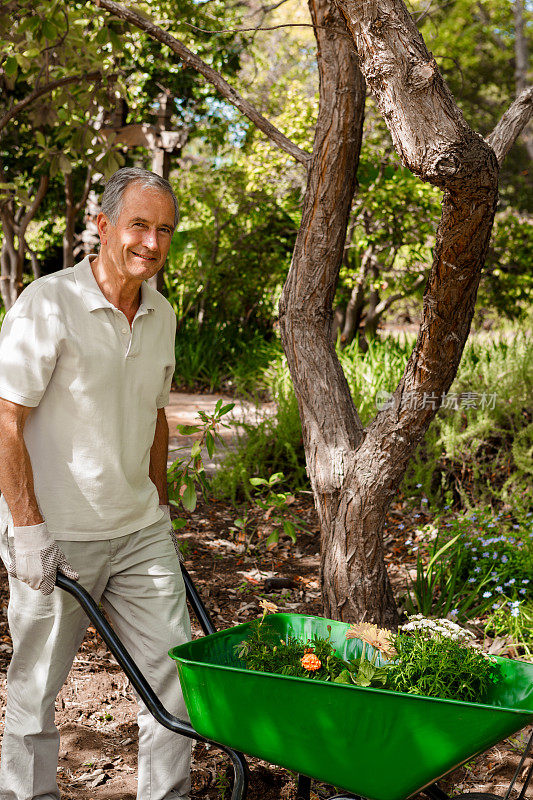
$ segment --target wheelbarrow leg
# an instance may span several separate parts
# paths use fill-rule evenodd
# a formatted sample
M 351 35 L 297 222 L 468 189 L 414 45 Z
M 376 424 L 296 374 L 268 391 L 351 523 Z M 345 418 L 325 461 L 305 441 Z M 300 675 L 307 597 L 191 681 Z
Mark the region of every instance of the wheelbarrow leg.
M 449 796 L 435 783 L 428 786 L 422 790 L 422 793 L 428 796 L 432 800 L 449 800 Z
M 299 774 L 298 777 L 296 797 L 296 800 L 310 800 L 311 779 L 309 777 Z

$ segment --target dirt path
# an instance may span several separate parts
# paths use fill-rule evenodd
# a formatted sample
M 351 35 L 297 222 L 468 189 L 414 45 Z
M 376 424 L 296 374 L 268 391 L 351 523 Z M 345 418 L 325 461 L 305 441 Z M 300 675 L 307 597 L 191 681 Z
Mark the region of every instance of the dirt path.
M 208 394 L 202 395 L 171 391 L 169 406 L 165 407 L 170 431 L 170 441 L 169 464 L 174 460 L 177 455 L 174 448 L 191 446 L 198 435 L 186 436 L 179 433 L 176 428 L 177 424 L 186 425 L 198 424 L 198 410 L 208 414 L 213 413 L 218 400 L 222 399 L 224 404 L 234 402 L 236 407 L 224 418 L 231 423 L 231 428 L 221 428 L 220 433 L 229 449 L 233 447 L 240 436 L 245 433 L 241 423 L 256 424 L 266 417 L 271 416 L 275 413 L 275 403 L 271 402 L 255 405 L 254 403 L 236 399 L 222 394 Z M 216 465 L 224 458 L 225 452 L 219 449 L 215 454 L 214 459 L 210 458 L 205 447 L 202 454 L 206 472 L 210 473 L 216 469 Z

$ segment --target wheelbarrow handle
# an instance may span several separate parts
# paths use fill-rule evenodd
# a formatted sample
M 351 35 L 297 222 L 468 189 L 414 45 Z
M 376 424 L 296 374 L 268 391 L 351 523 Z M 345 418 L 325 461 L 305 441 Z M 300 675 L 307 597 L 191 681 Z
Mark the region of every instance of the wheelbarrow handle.
M 130 681 L 132 685 L 154 718 L 167 729 L 189 738 L 208 743 L 224 751 L 230 758 L 233 764 L 235 775 L 235 780 L 231 800 L 241 800 L 246 797 L 248 781 L 248 770 L 246 761 L 243 755 L 221 744 L 205 738 L 198 734 L 189 723 L 174 716 L 164 707 L 141 671 L 112 627 L 104 617 L 95 601 L 82 585 L 57 571 L 56 586 L 74 596 L 108 647 Z M 214 629 L 206 611 L 203 623 Z M 187 572 L 188 581 L 192 586 L 192 582 Z M 182 565 L 182 571 L 186 570 Z M 194 586 L 194 591 L 198 597 Z

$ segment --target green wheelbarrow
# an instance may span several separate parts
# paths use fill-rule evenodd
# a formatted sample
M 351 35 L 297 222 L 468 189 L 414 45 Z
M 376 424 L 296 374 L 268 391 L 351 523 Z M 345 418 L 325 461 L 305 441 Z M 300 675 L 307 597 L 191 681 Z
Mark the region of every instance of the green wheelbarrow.
M 444 700 L 377 689 L 348 686 L 244 669 L 233 648 L 247 637 L 250 622 L 217 633 L 186 569 L 181 565 L 188 598 L 206 636 L 172 649 L 169 654 L 176 662 L 191 724 L 174 718 L 163 707 L 90 596 L 79 584 L 58 574 L 57 585 L 76 596 L 148 708 L 159 722 L 175 732 L 221 747 L 232 760 L 235 777 L 231 800 L 245 800 L 249 777 L 244 752 L 298 773 L 297 800 L 309 800 L 312 778 L 340 787 L 344 791 L 329 800 L 364 798 L 371 800 L 404 800 L 421 791 L 432 800 L 448 800 L 448 795 L 435 783 L 444 775 L 533 721 L 533 665 L 501 658 L 497 660 L 501 678 L 481 704 Z M 305 615 L 277 614 L 268 616 L 281 638 L 327 636 L 331 625 L 331 642 L 340 655 L 351 659 L 360 653 L 361 641 L 344 638 L 348 624 Z M 533 745 L 532 733 L 504 799 L 508 799 Z M 461 796 L 461 800 L 501 800 L 493 794 L 474 793 Z M 533 772 L 531 764 L 517 800 L 524 800 Z

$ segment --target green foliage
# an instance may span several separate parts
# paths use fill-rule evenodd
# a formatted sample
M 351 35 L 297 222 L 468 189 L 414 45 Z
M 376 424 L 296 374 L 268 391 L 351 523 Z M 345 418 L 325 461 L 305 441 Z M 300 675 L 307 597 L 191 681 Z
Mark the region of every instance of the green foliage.
M 201 326 L 195 323 L 178 326 L 175 347 L 176 362 L 175 373 L 175 381 L 177 385 L 188 389 L 213 392 L 224 389 L 245 395 L 261 389 L 262 374 L 273 358 L 277 357 L 280 352 L 280 346 L 278 340 L 274 338 L 267 339 L 258 331 L 241 331 L 237 328 L 224 324 L 205 324 Z
M 513 16 L 513 3 L 502 3 L 495 0 L 480 0 L 474 5 L 468 0 L 455 0 L 434 6 L 427 12 L 427 4 L 422 0 L 414 0 L 410 6 L 422 34 L 468 123 L 483 136 L 491 132 L 514 98 L 516 90 L 514 68 L 515 23 Z M 527 161 L 527 152 L 520 140 L 510 152 L 503 164 L 500 183 L 502 199 L 505 205 L 511 204 L 520 209 L 531 208 L 531 185 L 523 166 Z M 530 53 L 533 42 L 533 32 L 531 7 L 526 4 L 524 33 Z
M 244 340 L 253 329 L 268 332 L 272 330 L 272 321 L 280 291 L 288 269 L 297 231 L 297 224 L 284 205 L 278 201 L 268 185 L 256 190 L 247 187 L 248 174 L 245 166 L 236 162 L 232 147 L 227 157 L 214 169 L 211 163 L 182 172 L 176 189 L 182 214 L 181 230 L 174 236 L 166 271 L 168 296 L 184 325 L 195 321 L 200 325 L 206 323 L 210 326 L 227 325 L 240 331 Z
M 365 656 L 365 646 L 360 657 L 348 660 L 341 659 L 331 644 L 329 636 L 325 638 L 315 635 L 305 642 L 289 635 L 286 640 L 281 639 L 274 629 L 267 623 L 264 613 L 262 618 L 252 622 L 246 639 L 235 646 L 236 655 L 243 661 L 247 669 L 315 680 L 362 686 L 384 686 L 387 679 L 388 665 L 377 664 L 378 650 L 374 651 L 370 662 Z M 305 668 L 305 656 L 314 655 L 318 661 L 309 668 Z
M 531 217 L 512 208 L 508 208 L 496 214 L 486 262 L 479 287 L 477 304 L 485 318 L 498 316 L 509 319 L 516 319 L 527 324 L 527 314 L 532 305 L 533 287 L 533 274 L 531 270 L 531 254 L 533 250 L 533 221 Z
M 240 423 L 242 434 L 235 449 L 228 453 L 213 480 L 213 490 L 216 495 L 230 498 L 233 502 L 244 497 L 251 499 L 250 479 L 282 472 L 284 477 L 279 487 L 294 492 L 308 487 L 302 435 L 297 403 L 288 374 L 282 374 L 275 390 L 276 410 L 274 416 L 269 416 L 257 425 L 246 423 Z
M 393 639 L 396 652 L 393 660 L 384 660 L 377 648 L 370 647 L 368 658 L 365 632 L 361 633 L 362 651 L 356 658 L 342 659 L 330 643 L 330 633 L 326 639 L 315 635 L 306 642 L 290 635 L 284 641 L 268 621 L 267 610 L 277 610 L 273 604 L 265 604 L 263 616 L 251 623 L 246 639 L 235 645 L 235 653 L 244 663 L 247 669 L 315 680 L 365 687 L 385 688 L 413 694 L 481 703 L 491 684 L 500 679 L 494 660 L 474 647 L 469 634 L 446 620 L 425 620 L 415 617 Z M 386 631 L 375 631 L 382 635 L 391 634 Z
M 210 491 L 210 485 L 203 467 L 202 448 L 206 447 L 209 457 L 213 456 L 217 441 L 224 446 L 224 442 L 219 433 L 220 427 L 230 427 L 222 421 L 222 417 L 234 408 L 235 403 L 223 404 L 223 399 L 218 399 L 213 414 L 208 414 L 202 411 L 198 411 L 199 425 L 178 425 L 179 432 L 183 435 L 201 435 L 193 444 L 191 448 L 183 447 L 176 450 L 188 450 L 186 457 L 177 457 L 167 471 L 167 476 L 169 503 L 190 513 L 196 509 L 198 491 L 202 492 L 205 497 Z M 186 518 L 173 519 L 173 528 L 180 529 L 188 523 Z
M 213 486 L 216 493 L 234 500 L 241 497 L 250 497 L 250 479 L 278 472 L 284 473 L 282 486 L 292 492 L 309 487 L 305 464 L 305 458 L 298 407 L 285 359 L 281 355 L 263 372 L 263 380 L 276 402 L 276 415 L 266 419 L 258 425 L 244 425 L 244 434 L 236 450 L 228 454 L 214 480 Z M 406 340 L 388 339 L 372 341 L 366 353 L 361 350 L 356 340 L 343 350 L 338 351 L 339 358 L 363 423 L 367 423 L 376 414 L 376 403 L 380 393 L 396 383 L 400 378 L 411 349 L 411 344 Z
M 484 633 L 493 637 L 505 637 L 511 640 L 515 649 L 523 652 L 527 659 L 531 660 L 533 653 L 533 600 L 530 599 L 521 603 L 516 602 L 510 606 L 502 605 L 489 615 L 485 623 Z
M 498 675 L 490 658 L 472 646 L 441 635 L 429 634 L 423 630 L 416 630 L 408 635 L 400 633 L 395 639 L 395 646 L 398 653 L 398 661 L 394 669 L 390 670 L 388 686 L 396 691 L 427 696 L 481 703 L 491 684 L 497 681 Z
M 307 526 L 302 523 L 298 515 L 292 512 L 290 506 L 294 501 L 294 497 L 288 492 L 279 491 L 278 484 L 284 481 L 284 474 L 281 472 L 272 474 L 268 479 L 262 478 L 251 478 L 250 483 L 256 490 L 255 504 L 264 511 L 264 519 L 268 520 L 273 529 L 266 540 L 267 549 L 274 546 L 278 543 L 280 535 L 284 534 L 295 544 L 297 530 L 307 530 Z
M 472 340 L 466 346 L 457 376 L 448 395 L 447 407 L 439 410 L 408 468 L 403 485 L 405 493 L 416 494 L 416 484 L 421 483 L 428 498 L 436 504 L 442 499 L 453 503 L 458 501 L 468 508 L 471 503 L 505 502 L 516 506 L 522 496 L 527 506 L 530 484 L 528 435 L 523 430 L 533 418 L 533 352 L 530 335 L 515 326 L 503 332 L 501 337 L 487 340 Z M 513 448 L 517 455 L 517 461 L 513 457 Z
M 415 533 L 415 544 L 408 539 L 407 544 L 412 545 L 417 555 L 416 577 L 411 581 L 405 605 L 409 614 L 415 611 L 427 616 L 452 616 L 460 621 L 497 613 L 501 619 L 516 615 L 516 609 L 533 596 L 533 532 L 531 526 L 531 514 L 493 514 L 489 507 L 454 519 L 445 514 Z

